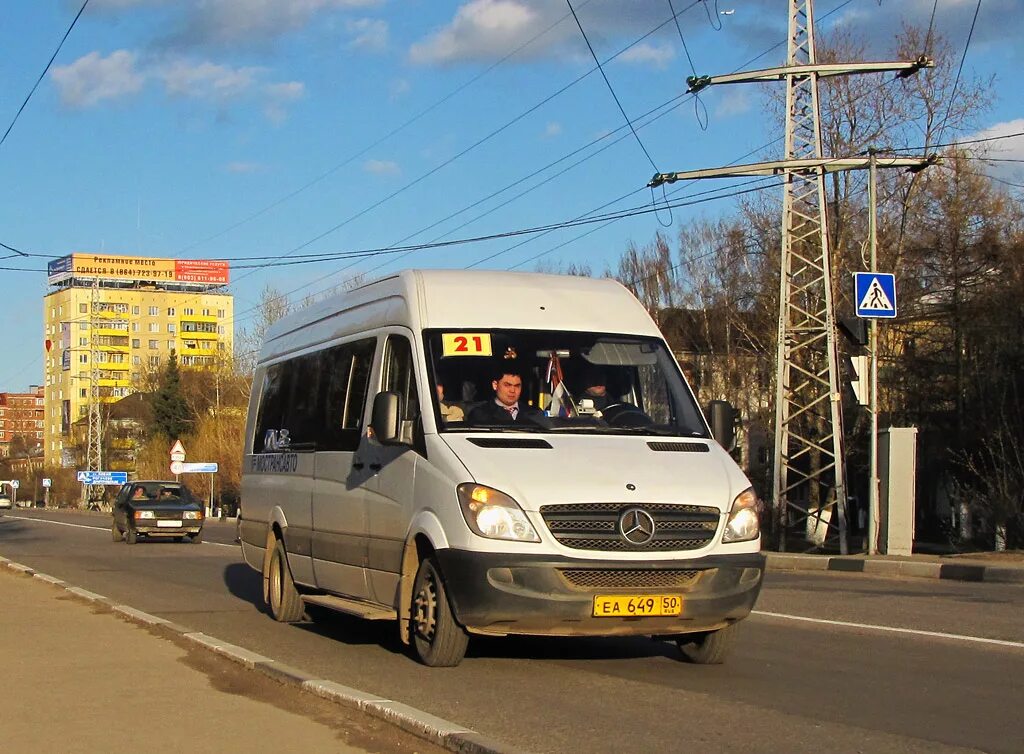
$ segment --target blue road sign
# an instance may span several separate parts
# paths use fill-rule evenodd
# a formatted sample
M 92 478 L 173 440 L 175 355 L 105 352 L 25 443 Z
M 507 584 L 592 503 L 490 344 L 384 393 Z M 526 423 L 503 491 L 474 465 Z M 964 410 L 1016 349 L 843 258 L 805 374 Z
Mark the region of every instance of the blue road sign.
M 219 468 L 218 463 L 214 462 L 194 462 L 192 463 L 183 463 L 181 473 L 217 473 Z
M 128 479 L 128 472 L 102 471 L 77 471 L 77 481 L 91 485 L 121 485 L 127 483 Z
M 897 313 L 895 282 L 894 274 L 881 273 L 855 272 L 855 292 L 856 316 L 863 318 L 895 318 Z

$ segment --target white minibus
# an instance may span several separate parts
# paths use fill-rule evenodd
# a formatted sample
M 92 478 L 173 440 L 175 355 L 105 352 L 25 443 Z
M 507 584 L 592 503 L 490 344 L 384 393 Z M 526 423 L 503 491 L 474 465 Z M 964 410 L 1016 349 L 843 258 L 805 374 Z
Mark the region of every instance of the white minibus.
M 720 663 L 734 641 L 737 623 L 750 613 L 761 587 L 765 560 L 760 551 L 759 502 L 746 477 L 712 433 L 675 359 L 651 317 L 629 291 L 612 279 L 510 272 L 406 270 L 312 305 L 275 323 L 267 333 L 254 378 L 246 426 L 239 533 L 244 559 L 263 575 L 264 597 L 277 621 L 294 622 L 329 608 L 373 620 L 397 622 L 400 636 L 427 666 L 451 666 L 461 662 L 471 635 L 612 636 L 649 635 L 677 643 L 686 661 Z M 728 445 L 732 426 L 715 433 Z

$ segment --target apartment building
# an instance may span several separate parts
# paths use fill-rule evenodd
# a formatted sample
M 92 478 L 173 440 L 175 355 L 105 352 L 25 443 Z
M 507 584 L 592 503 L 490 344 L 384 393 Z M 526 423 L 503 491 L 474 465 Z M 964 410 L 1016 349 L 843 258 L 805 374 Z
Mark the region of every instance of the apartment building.
M 212 367 L 231 355 L 233 339 L 233 297 L 227 292 L 228 263 L 214 260 L 181 260 L 75 253 L 48 264 L 49 292 L 44 296 L 45 364 L 43 443 L 47 463 L 70 465 L 75 461 L 65 451 L 75 423 L 88 416 L 90 401 L 109 405 L 133 393 L 146 370 L 157 369 L 173 351 L 183 369 Z
M 42 449 L 44 438 L 44 386 L 31 386 L 28 393 L 0 392 L 0 457 L 11 457 L 12 443 L 16 437 L 22 438 L 15 445 L 22 444 L 21 451 L 27 453 L 35 453 Z

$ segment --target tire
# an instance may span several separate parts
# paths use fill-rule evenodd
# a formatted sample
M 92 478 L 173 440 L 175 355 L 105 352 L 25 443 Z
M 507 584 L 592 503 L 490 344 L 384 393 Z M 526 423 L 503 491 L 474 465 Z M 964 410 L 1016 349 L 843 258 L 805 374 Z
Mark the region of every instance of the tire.
M 735 642 L 739 624 L 733 623 L 721 629 L 709 632 L 680 636 L 676 638 L 677 643 L 685 661 L 695 664 L 722 664 L 727 658 Z
M 115 521 L 112 525 L 111 533 L 113 542 L 119 542 L 123 541 L 124 537 L 124 533 L 120 530 Z
M 430 667 L 453 667 L 459 664 L 465 655 L 469 638 L 467 633 L 455 620 L 447 595 L 439 567 L 432 556 L 421 561 L 414 584 L 410 620 L 410 631 L 415 652 L 421 662 Z
M 190 541 L 193 544 L 201 544 L 203 540 L 203 535 L 201 530 L 195 534 L 191 536 Z
M 276 540 L 269 566 L 269 604 L 272 615 L 278 622 L 291 623 L 301 620 L 304 613 L 304 606 L 291 575 L 283 545 L 280 540 Z
M 136 530 L 132 528 L 128 528 L 125 533 L 125 542 L 130 545 L 133 545 L 137 543 L 138 535 Z

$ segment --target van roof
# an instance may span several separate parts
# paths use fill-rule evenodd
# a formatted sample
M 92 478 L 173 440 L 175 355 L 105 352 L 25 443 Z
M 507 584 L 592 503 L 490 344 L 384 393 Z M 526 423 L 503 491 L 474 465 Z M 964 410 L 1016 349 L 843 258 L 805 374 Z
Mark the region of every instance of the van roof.
M 428 328 L 549 329 L 617 333 L 660 337 L 660 332 L 640 302 L 623 286 L 614 279 L 504 271 L 413 269 L 395 273 L 317 302 L 272 324 L 267 333 L 261 361 L 321 342 L 388 325 L 404 325 L 416 331 Z

